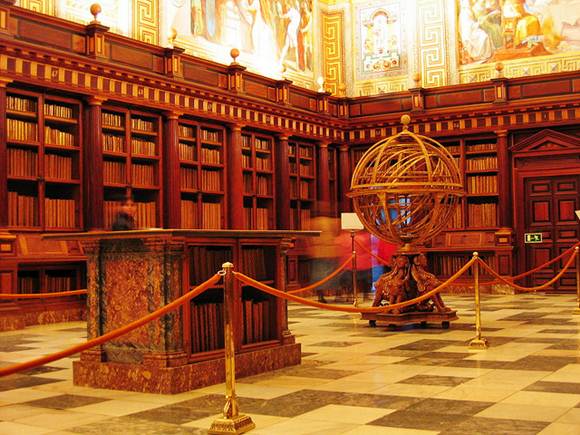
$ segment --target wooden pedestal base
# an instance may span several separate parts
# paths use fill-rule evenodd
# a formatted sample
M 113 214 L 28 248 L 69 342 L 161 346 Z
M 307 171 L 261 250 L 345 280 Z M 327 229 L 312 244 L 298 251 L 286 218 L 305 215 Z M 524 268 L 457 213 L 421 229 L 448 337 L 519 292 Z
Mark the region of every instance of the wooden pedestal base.
M 451 321 L 458 319 L 456 311 L 440 312 L 422 312 L 416 311 L 412 312 L 407 312 L 399 314 L 385 313 L 362 313 L 362 319 L 369 321 L 369 326 L 376 327 L 376 321 L 382 322 L 390 326 L 396 326 L 412 324 L 418 324 L 422 327 L 425 327 L 429 323 L 441 323 L 443 329 L 448 329 Z
M 174 394 L 188 391 L 223 382 L 225 378 L 224 357 L 210 360 L 186 364 L 175 367 L 158 367 L 135 363 L 103 362 L 82 360 L 73 362 L 73 381 L 75 385 L 142 392 L 168 394 Z M 261 349 L 236 354 L 236 377 L 249 376 L 290 366 L 300 364 L 301 360 L 301 345 L 297 343 Z

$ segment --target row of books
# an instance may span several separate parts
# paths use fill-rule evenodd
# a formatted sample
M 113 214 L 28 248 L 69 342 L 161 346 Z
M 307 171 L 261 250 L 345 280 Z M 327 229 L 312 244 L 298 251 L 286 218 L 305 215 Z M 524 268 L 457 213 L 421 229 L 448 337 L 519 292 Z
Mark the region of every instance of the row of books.
M 460 145 L 445 145 L 445 147 L 449 153 L 454 154 L 458 154 L 461 152 L 461 148 Z
M 51 275 L 47 273 L 46 276 L 46 292 L 59 292 L 66 291 L 77 290 L 76 285 L 76 281 L 73 276 Z
M 199 228 L 198 209 L 198 205 L 196 200 L 181 199 L 181 228 Z
M 133 130 L 136 130 L 148 132 L 154 132 L 154 122 L 149 120 L 147 120 L 140 118 L 132 118 L 131 121 L 131 125 Z
M 18 285 L 19 293 L 26 294 L 39 293 L 39 286 L 40 288 L 39 279 L 37 276 L 18 276 Z
M 217 164 L 221 164 L 222 162 L 221 154 L 221 150 L 217 149 L 208 148 L 202 147 L 201 150 L 201 159 L 202 163 Z
M 260 301 L 244 300 L 243 303 L 243 343 L 246 344 L 255 343 L 267 340 L 271 338 L 271 332 L 272 328 L 271 323 L 271 302 L 267 300 Z
M 272 255 L 268 255 L 270 250 L 263 247 L 256 247 L 244 246 L 241 251 L 241 260 L 242 264 L 239 268 L 246 275 L 257 280 L 263 281 L 264 280 L 274 280 L 275 264 L 276 260 Z
M 256 150 L 265 151 L 270 151 L 271 147 L 271 141 L 267 139 L 259 138 L 256 137 L 254 142 L 255 144 L 255 148 Z
M 185 125 L 179 124 L 178 129 L 178 136 L 181 137 L 189 139 L 194 139 L 195 137 L 195 128 L 192 126 Z
M 196 285 L 200 284 L 211 277 L 220 270 L 225 262 L 233 262 L 232 252 L 230 247 L 217 247 L 191 246 L 191 270 L 190 285 Z
M 124 116 L 120 115 L 121 114 L 106 112 L 102 112 L 101 117 L 102 124 L 105 126 L 118 127 L 123 127 L 124 125 Z
M 223 303 L 203 303 L 197 304 L 193 303 L 191 309 L 192 353 L 211 351 L 224 348 L 224 329 L 223 325 L 224 319 L 224 307 Z
M 120 161 L 111 161 L 105 160 L 103 163 L 103 178 L 105 183 L 109 183 L 124 184 L 126 183 L 125 163 Z
M 298 183 L 297 179 L 290 179 L 290 196 L 294 198 L 309 199 L 311 198 L 311 182 L 309 181 L 302 180 Z
M 178 151 L 180 160 L 185 161 L 197 161 L 196 152 L 196 146 L 193 144 L 191 144 L 180 142 L 178 147 Z
M 37 153 L 33 150 L 17 148 L 8 148 L 7 152 L 8 154 L 8 176 L 25 176 L 32 177 L 37 175 Z
M 447 227 L 450 228 L 462 228 L 462 209 L 461 205 L 457 205 L 454 209 L 453 213 L 447 223 Z
M 73 108 L 65 105 L 49 103 L 45 103 L 43 109 L 44 115 L 48 116 L 61 118 L 68 119 L 73 119 Z
M 472 227 L 495 227 L 497 224 L 497 207 L 496 203 L 468 203 L 469 225 Z
M 47 178 L 69 180 L 73 178 L 73 158 L 70 156 L 66 156 L 58 154 L 45 154 L 45 174 Z
M 155 169 L 154 165 L 146 164 L 137 164 L 135 163 L 131 165 L 132 175 L 132 180 L 133 184 L 137 185 L 146 186 L 151 186 L 156 185 L 155 174 Z
M 466 170 L 490 170 L 498 168 L 498 161 L 496 156 L 483 156 L 479 157 L 470 158 L 466 160 Z
M 36 123 L 15 119 L 7 118 L 7 136 L 9 140 L 24 141 L 38 141 L 38 128 Z
M 152 228 L 157 226 L 156 211 L 156 202 L 136 202 L 136 217 L 135 217 L 137 228 Z
M 103 203 L 104 217 L 104 221 L 105 227 L 110 229 L 121 206 L 123 202 L 115 201 L 109 201 L 105 200 Z
M 202 225 L 203 229 L 222 229 L 222 204 L 219 202 L 202 202 Z
M 293 229 L 309 230 L 311 222 L 311 209 L 301 209 L 299 210 L 293 209 L 290 215 L 290 227 Z
M 37 108 L 37 104 L 36 100 L 28 98 L 21 97 L 19 96 L 7 95 L 6 106 L 8 110 L 23 112 L 36 112 Z
M 72 133 L 48 126 L 45 126 L 44 131 L 45 139 L 45 143 L 49 144 L 62 146 L 73 147 L 75 146 L 75 137 Z
M 150 156 L 156 156 L 156 143 L 152 141 L 138 138 L 131 138 L 131 149 L 133 154 L 136 154 Z
M 102 142 L 103 150 L 107 152 L 116 152 L 121 153 L 125 152 L 125 136 L 120 136 L 109 134 L 102 134 Z
M 202 127 L 201 132 L 201 139 L 204 141 L 216 142 L 220 142 L 220 133 L 219 131 L 203 129 Z
M 483 193 L 497 193 L 498 191 L 497 176 L 493 175 L 483 175 L 477 176 L 467 177 L 467 185 L 468 193 L 474 193 L 472 194 Z
M 244 188 L 243 192 L 246 194 L 252 194 L 253 190 L 253 175 L 250 173 L 244 173 L 243 176 L 243 188 Z
M 52 228 L 72 228 L 77 226 L 76 218 L 76 212 L 75 214 L 76 203 L 74 199 L 65 199 L 45 198 L 45 226 Z
M 256 194 L 261 195 L 272 195 L 272 186 L 271 177 L 262 175 L 257 175 L 256 178 Z
M 181 188 L 192 189 L 198 189 L 198 182 L 197 169 L 193 168 L 183 167 L 180 170 L 180 184 Z
M 244 207 L 243 211 L 244 213 L 244 227 L 259 230 L 266 230 L 270 228 L 270 213 L 268 208 L 259 207 L 255 208 L 249 207 Z
M 496 143 L 484 143 L 480 144 L 466 144 L 466 151 L 471 152 L 491 151 L 495 151 L 497 147 Z
M 201 188 L 205 191 L 218 192 L 222 190 L 221 175 L 221 171 L 207 170 L 201 170 Z
M 38 198 L 35 196 L 23 195 L 18 192 L 12 191 L 8 192 L 9 225 L 14 226 L 38 226 Z

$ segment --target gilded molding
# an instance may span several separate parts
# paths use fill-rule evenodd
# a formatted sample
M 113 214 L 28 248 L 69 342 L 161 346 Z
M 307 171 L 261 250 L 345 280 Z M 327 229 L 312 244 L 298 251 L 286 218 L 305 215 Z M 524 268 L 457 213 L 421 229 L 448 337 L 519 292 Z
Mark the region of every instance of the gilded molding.
M 56 15 L 55 0 L 19 0 L 17 5 L 23 8 L 27 9 L 44 14 L 51 15 Z
M 339 85 L 345 81 L 344 72 L 344 11 L 337 11 L 335 12 L 322 12 L 322 19 L 323 38 L 322 42 L 324 69 L 324 74 L 326 89 L 336 95 Z
M 445 49 L 446 41 L 446 27 L 445 6 L 443 0 L 418 0 L 417 5 L 418 38 L 419 60 L 424 87 L 431 87 L 444 86 L 448 84 L 448 73 L 449 63 L 448 56 Z
M 133 0 L 133 37 L 138 40 L 148 43 L 158 45 L 160 40 L 159 37 L 159 0 Z

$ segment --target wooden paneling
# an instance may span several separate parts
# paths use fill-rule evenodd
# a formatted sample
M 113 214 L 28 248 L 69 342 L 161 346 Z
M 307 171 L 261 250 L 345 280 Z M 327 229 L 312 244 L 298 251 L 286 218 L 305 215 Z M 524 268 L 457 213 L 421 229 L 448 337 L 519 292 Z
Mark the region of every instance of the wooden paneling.
M 42 45 L 48 45 L 68 50 L 72 50 L 72 36 L 71 32 L 65 30 L 59 29 L 36 22 L 25 20 L 20 20 L 18 23 L 18 34 L 19 38 L 24 40 L 38 43 Z

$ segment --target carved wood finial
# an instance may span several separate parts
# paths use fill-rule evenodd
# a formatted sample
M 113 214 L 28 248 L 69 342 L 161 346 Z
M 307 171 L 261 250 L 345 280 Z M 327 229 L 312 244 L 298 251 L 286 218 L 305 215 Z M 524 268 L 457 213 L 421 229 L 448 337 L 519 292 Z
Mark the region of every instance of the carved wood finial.
M 102 12 L 102 8 L 100 4 L 98 3 L 93 3 L 90 7 L 90 13 L 92 14 L 94 18 L 91 24 L 99 24 L 99 22 L 97 18 L 98 14 L 99 14 Z
M 495 69 L 497 73 L 497 77 L 499 78 L 504 77 L 503 70 L 504 70 L 504 66 L 502 62 L 497 62 L 495 65 Z
M 233 61 L 232 60 L 232 65 L 236 65 L 238 64 L 237 59 L 239 57 L 240 53 L 239 49 L 235 48 L 232 48 L 230 52 L 230 56 L 232 57 Z

